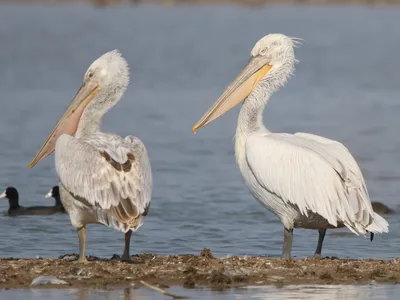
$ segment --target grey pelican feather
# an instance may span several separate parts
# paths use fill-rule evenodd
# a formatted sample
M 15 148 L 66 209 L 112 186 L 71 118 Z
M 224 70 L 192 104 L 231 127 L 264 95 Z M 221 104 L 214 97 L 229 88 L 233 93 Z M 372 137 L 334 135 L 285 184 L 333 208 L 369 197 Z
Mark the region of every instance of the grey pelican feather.
M 129 73 L 128 64 L 118 51 L 114 50 L 103 55 L 91 64 L 85 75 L 83 83 L 71 104 L 59 121 L 30 165 L 32 167 L 55 150 L 55 162 L 56 170 L 60 180 L 60 194 L 62 203 L 69 215 L 73 226 L 77 229 L 80 245 L 80 261 L 86 262 L 86 225 L 92 223 L 99 223 L 107 226 L 111 226 L 125 233 L 125 246 L 122 260 L 130 260 L 129 247 L 131 233 L 139 228 L 143 224 L 142 216 L 146 215 L 149 209 L 152 191 L 152 176 L 150 163 L 145 146 L 137 137 L 129 136 L 125 138 L 112 134 L 99 132 L 103 115 L 120 100 L 129 83 Z M 71 136 L 76 132 L 75 137 Z

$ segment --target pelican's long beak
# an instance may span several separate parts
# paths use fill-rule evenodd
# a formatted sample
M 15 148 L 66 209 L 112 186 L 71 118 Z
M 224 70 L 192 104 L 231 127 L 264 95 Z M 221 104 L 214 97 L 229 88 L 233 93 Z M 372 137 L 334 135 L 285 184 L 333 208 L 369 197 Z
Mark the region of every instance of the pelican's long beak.
M 264 57 L 252 57 L 246 67 L 242 70 L 235 80 L 230 84 L 216 102 L 192 128 L 193 133 L 194 132 L 216 119 L 237 105 L 248 97 L 258 83 L 268 72 L 272 66 L 268 64 L 268 63 Z
M 42 146 L 38 153 L 29 165 L 29 169 L 36 165 L 39 161 L 43 159 L 49 155 L 54 151 L 57 139 L 63 134 L 65 133 L 70 135 L 75 133 L 81 116 L 84 110 L 88 104 L 95 96 L 98 92 L 98 82 L 86 82 L 88 83 L 83 83 L 81 87 L 74 98 L 72 102 L 63 115 L 59 120 L 54 128 Z

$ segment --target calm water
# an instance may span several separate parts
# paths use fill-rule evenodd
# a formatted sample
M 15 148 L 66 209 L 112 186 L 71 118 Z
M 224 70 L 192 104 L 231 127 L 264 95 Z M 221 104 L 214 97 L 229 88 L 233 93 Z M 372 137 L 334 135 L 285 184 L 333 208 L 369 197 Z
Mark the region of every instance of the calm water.
M 187 290 L 177 287 L 173 287 L 167 290 L 180 296 L 190 296 L 190 299 L 218 299 L 222 300 L 239 299 L 255 299 L 298 300 L 304 299 L 311 300 L 381 300 L 398 299 L 400 287 L 392 285 L 377 285 L 359 286 L 337 285 L 312 285 L 308 286 L 288 286 L 281 288 L 266 286 L 265 287 L 253 286 L 228 290 L 223 292 L 206 289 L 201 289 Z M 118 289 L 69 289 L 65 290 L 51 289 L 36 289 L 14 290 L 2 291 L 0 298 L 9 300 L 24 299 L 37 299 L 44 300 L 48 299 L 67 300 L 85 300 L 110 299 L 117 300 L 168 299 L 168 298 L 160 294 L 147 289 L 120 288 Z
M 399 54 L 400 44 L 398 8 L 285 6 L 250 9 L 232 6 L 178 7 L 133 6 L 102 9 L 83 6 L 0 6 L 0 102 L 0 186 L 13 185 L 19 189 L 21 205 L 51 205 L 43 196 L 57 180 L 52 156 L 32 169 L 27 167 L 51 129 L 75 94 L 90 63 L 104 52 L 118 47 L 128 60 L 132 71 L 131 84 L 124 98 L 105 118 L 103 130 L 124 135 L 132 134 L 142 138 L 148 149 L 154 173 L 154 194 L 151 210 L 143 226 L 132 238 L 132 253 L 150 252 L 159 254 L 198 253 L 204 247 L 209 247 L 219 257 L 233 254 L 280 256 L 283 230 L 279 221 L 256 202 L 249 193 L 235 164 L 232 139 L 235 132 L 237 109 L 193 135 L 190 128 L 218 96 L 246 62 L 253 44 L 266 33 L 277 32 L 303 38 L 305 44 L 295 52 L 300 61 L 296 74 L 282 91 L 272 98 L 264 119 L 272 131 L 291 132 L 301 131 L 319 134 L 344 142 L 360 163 L 372 198 L 395 208 L 399 202 L 400 186 L 400 170 L 397 163 L 400 159 L 399 115 L 400 111 Z M 62 254 L 77 252 L 77 236 L 66 214 L 42 217 L 0 217 L 1 238 L 0 257 L 57 257 Z M 346 230 L 330 231 L 324 245 L 324 255 L 334 256 L 390 259 L 399 255 L 400 243 L 399 216 L 388 217 L 391 231 L 386 235 L 378 235 L 372 244 L 369 239 L 346 234 Z M 88 254 L 106 257 L 122 252 L 123 234 L 102 226 L 88 226 Z M 293 256 L 304 257 L 313 253 L 317 238 L 315 231 L 295 230 Z M 20 293 L 39 293 L 43 298 L 52 291 L 40 292 L 25 291 Z M 5 211 L 9 205 L 2 199 L 0 209 Z M 66 299 L 74 296 L 68 292 L 63 292 Z

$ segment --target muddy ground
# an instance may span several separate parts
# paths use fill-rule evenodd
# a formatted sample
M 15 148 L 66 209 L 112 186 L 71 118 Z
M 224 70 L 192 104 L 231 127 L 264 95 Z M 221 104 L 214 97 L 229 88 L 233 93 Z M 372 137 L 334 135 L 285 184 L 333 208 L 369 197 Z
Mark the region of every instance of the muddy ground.
M 75 261 L 76 255 L 65 255 L 57 259 L 0 259 L 0 288 L 16 288 L 29 287 L 33 279 L 41 276 L 52 275 L 69 283 L 55 286 L 60 288 L 86 286 L 96 286 L 136 284 L 140 285 L 139 281 L 143 280 L 159 287 L 167 287 L 171 285 L 181 285 L 187 288 L 193 288 L 197 286 L 205 286 L 215 289 L 220 289 L 248 285 L 272 285 L 281 286 L 291 284 L 364 284 L 372 282 L 395 284 L 400 283 L 400 259 L 386 260 L 357 260 L 332 258 L 314 259 L 301 259 L 287 260 L 275 258 L 255 257 L 243 257 L 215 258 L 209 249 L 203 249 L 199 255 L 159 256 L 151 254 L 143 254 L 131 257 L 135 263 L 124 263 L 115 258 L 109 259 L 103 259 L 95 257 L 88 257 L 89 263 L 83 264 Z

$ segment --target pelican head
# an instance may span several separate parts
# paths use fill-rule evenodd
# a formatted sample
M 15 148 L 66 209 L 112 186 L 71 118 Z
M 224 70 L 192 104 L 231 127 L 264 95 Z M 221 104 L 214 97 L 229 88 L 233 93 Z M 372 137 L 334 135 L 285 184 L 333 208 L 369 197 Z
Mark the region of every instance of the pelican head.
M 76 131 L 80 120 L 85 111 L 91 111 L 93 114 L 102 115 L 113 106 L 117 103 L 126 89 L 129 83 L 129 71 L 127 62 L 121 55 L 117 49 L 104 54 L 92 63 L 85 74 L 82 85 L 75 96 L 70 105 L 59 120 L 51 133 L 48 137 L 38 153 L 29 166 L 31 168 L 54 151 L 57 139 L 63 134 L 73 135 Z
M 269 34 L 260 39 L 255 45 L 252 50 L 250 59 L 248 63 L 235 79 L 226 89 L 216 102 L 204 115 L 192 129 L 193 132 L 213 121 L 246 99 L 254 90 L 259 89 L 273 93 L 283 86 L 293 72 L 295 63 L 294 48 L 298 42 L 296 39 L 288 37 L 282 34 Z
M 114 50 L 104 54 L 92 63 L 86 72 L 84 76 L 84 81 L 82 85 L 89 84 L 93 85 L 93 89 L 97 88 L 99 93 L 117 92 L 121 90 L 125 91 L 129 83 L 129 68 L 127 63 L 118 50 Z

